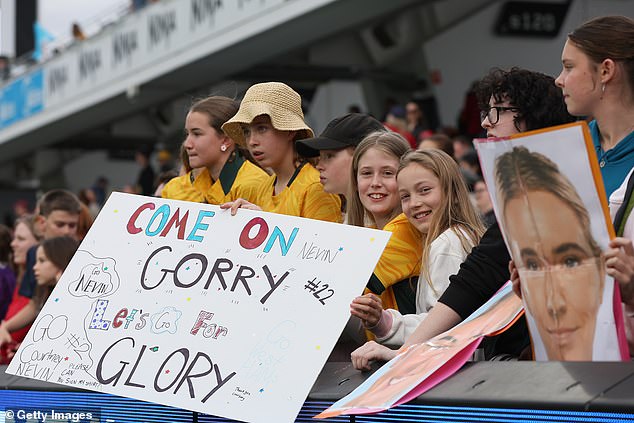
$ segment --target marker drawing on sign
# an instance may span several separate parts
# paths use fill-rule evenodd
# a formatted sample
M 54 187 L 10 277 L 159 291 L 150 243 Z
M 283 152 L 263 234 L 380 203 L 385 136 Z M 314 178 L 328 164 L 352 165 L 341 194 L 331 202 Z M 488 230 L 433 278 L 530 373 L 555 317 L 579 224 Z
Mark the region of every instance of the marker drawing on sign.
M 79 277 L 68 284 L 68 290 L 70 294 L 76 297 L 99 298 L 111 295 L 119 289 L 120 279 L 116 270 L 116 261 L 112 258 L 101 258 L 93 256 L 90 252 L 79 250 L 76 254 L 75 259 L 89 262 L 90 264 L 84 266 L 81 271 Z

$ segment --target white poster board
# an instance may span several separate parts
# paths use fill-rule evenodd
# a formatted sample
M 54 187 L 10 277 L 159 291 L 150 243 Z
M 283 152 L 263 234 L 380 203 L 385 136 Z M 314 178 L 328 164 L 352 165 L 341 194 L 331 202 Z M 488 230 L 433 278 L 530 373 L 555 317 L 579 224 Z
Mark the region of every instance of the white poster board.
M 242 209 L 235 217 L 215 206 L 116 193 L 109 198 L 6 371 L 11 374 L 149 401 L 238 420 L 293 422 L 349 317 L 350 300 L 361 294 L 390 236 L 388 232 Z
M 583 122 L 516 135 L 506 139 L 484 139 L 475 141 L 483 172 L 498 221 L 511 256 L 520 273 L 522 295 L 536 360 L 579 361 L 604 361 L 621 360 L 620 338 L 623 333 L 617 329 L 613 299 L 614 293 L 614 280 L 605 273 L 605 263 L 602 252 L 608 248 L 611 225 L 602 181 L 587 125 Z

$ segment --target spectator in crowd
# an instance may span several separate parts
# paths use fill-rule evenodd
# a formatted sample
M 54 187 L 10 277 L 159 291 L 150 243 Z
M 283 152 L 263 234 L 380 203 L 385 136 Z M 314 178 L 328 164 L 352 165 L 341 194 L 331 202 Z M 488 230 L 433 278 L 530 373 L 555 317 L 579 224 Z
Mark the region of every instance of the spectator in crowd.
M 463 135 L 457 135 L 452 138 L 453 147 L 454 153 L 454 157 L 457 162 L 459 162 L 463 155 L 474 149 L 471 139 Z
M 0 224 L 0 320 L 4 319 L 11 301 L 16 284 L 16 276 L 14 272 L 12 261 L 12 256 L 11 241 L 12 243 L 11 231 L 9 227 Z
M 411 148 L 414 149 L 417 147 L 417 143 L 416 139 L 408 129 L 408 126 L 406 118 L 406 111 L 404 107 L 400 105 L 394 105 L 389 110 L 386 116 L 384 124 L 388 129 L 401 135 L 407 140 Z
M 83 41 L 87 38 L 86 37 L 79 23 L 75 22 L 72 25 L 71 29 L 71 33 L 74 40 L 75 41 Z
M 140 10 L 150 3 L 155 3 L 159 1 L 157 0 L 132 0 L 131 7 L 132 11 L 136 11 Z
M 125 185 L 121 188 L 121 192 L 129 194 L 137 194 L 137 188 L 131 185 Z
M 30 298 L 19 294 L 19 289 L 26 270 L 27 252 L 33 247 L 37 245 L 40 238 L 35 229 L 35 218 L 31 215 L 26 215 L 16 220 L 14 231 L 14 236 L 11 245 L 13 256 L 13 262 L 16 273 L 16 285 L 11 297 L 11 301 L 4 319 L 8 321 L 27 305 L 29 304 Z M 23 340 L 31 326 L 27 324 L 24 328 L 11 332 L 13 343 L 17 344 Z
M 78 196 L 81 203 L 87 207 L 93 219 L 96 217 L 99 212 L 101 207 L 99 205 L 95 193 L 92 189 L 88 188 L 84 188 L 79 191 Z
M 415 312 L 415 283 L 420 273 L 422 248 L 420 232 L 411 224 L 402 212 L 396 179 L 400 156 L 410 151 L 409 145 L 403 137 L 391 131 L 370 132 L 357 147 L 353 156 L 348 210 L 348 223 L 357 226 L 367 226 L 391 232 L 391 237 L 378 262 L 367 286 L 370 292 L 381 297 L 383 307 L 395 309 L 405 314 Z
M 418 144 L 420 144 L 422 137 L 429 137 L 434 133 L 429 129 L 422 111 L 419 104 L 415 100 L 411 100 L 406 103 L 405 109 L 406 109 L 407 130 L 411 133 Z
M 454 156 L 453 144 L 450 138 L 446 135 L 442 133 L 437 133 L 422 137 L 418 146 L 418 150 L 432 149 L 438 149 L 443 151 L 451 157 L 453 158 Z
M 480 168 L 480 160 L 475 150 L 470 150 L 464 153 L 458 162 L 462 176 L 467 184 L 467 186 L 471 192 L 474 190 L 474 187 L 477 180 L 482 178 L 482 171 Z
M 191 170 L 186 174 L 175 178 L 167 183 L 161 194 L 165 198 L 216 204 L 221 204 L 242 198 L 250 202 L 257 201 L 261 184 L 268 178 L 266 172 L 250 161 L 250 154 L 223 131 L 222 125 L 238 111 L 239 103 L 232 99 L 220 96 L 213 96 L 198 101 L 192 105 L 186 118 L 185 125 L 186 138 L 183 144 L 187 157 L 184 162 L 189 166 L 200 170 L 195 172 Z
M 160 173 L 157 178 L 156 185 L 157 187 L 154 194 L 155 197 L 162 197 L 162 193 L 165 186 L 168 183 L 173 179 L 179 176 L 176 170 L 173 169 Z
M 81 208 L 76 232 L 75 237 L 78 241 L 82 241 L 87 234 L 94 221 L 94 218 L 89 208 L 84 203 L 80 203 Z
M 5 219 L 4 219 L 6 226 L 12 227 L 15 225 L 15 221 L 20 217 L 29 214 L 29 202 L 25 199 L 17 199 L 13 204 L 13 208 L 12 213 L 5 214 Z
M 463 176 L 468 186 L 470 191 L 473 191 L 475 182 L 483 177 L 477 153 L 475 150 L 472 150 L 467 152 L 462 156 L 458 162 Z
M 43 238 L 47 239 L 62 236 L 76 237 L 82 205 L 75 195 L 65 190 L 58 189 L 49 191 L 42 197 L 38 203 L 39 214 L 36 218 L 36 223 Z M 36 260 L 36 247 L 31 247 L 27 253 L 25 272 L 20 284 L 19 295 L 30 298 L 29 303 L 10 319 L 3 321 L 0 325 L 0 345 L 11 341 L 10 333 L 20 329 L 32 323 L 37 313 L 36 303 L 33 299 L 37 284 L 33 270 Z
M 562 58 L 563 69 L 555 81 L 558 87 L 562 89 L 568 112 L 575 116 L 590 116 L 594 118 L 589 124 L 603 179 L 608 197 L 620 186 L 634 165 L 634 40 L 631 36 L 634 32 L 634 19 L 622 16 L 609 16 L 590 20 L 570 33 L 563 49 Z
M 147 146 L 142 146 L 135 152 L 135 160 L 141 169 L 139 172 L 136 183 L 138 193 L 142 195 L 151 196 L 154 192 L 155 172 L 150 162 L 150 159 L 152 151 L 151 147 Z
M 164 148 L 159 151 L 157 155 L 157 159 L 159 167 L 159 173 L 167 172 L 174 169 L 174 165 L 171 152 Z
M 220 206 L 231 209 L 233 215 L 239 207 L 261 209 L 265 211 L 335 222 L 341 222 L 341 201 L 338 195 L 325 193 L 319 178 L 319 173 L 309 161 L 299 156 L 295 144 L 296 140 L 313 137 L 313 132 L 304 120 L 300 95 L 287 85 L 279 82 L 267 82 L 253 85 L 247 90 L 237 113 L 221 127 L 238 145 L 249 147 L 249 151 L 257 163 L 263 168 L 272 170 L 272 174 L 259 185 L 257 190 L 259 194 L 254 202 L 241 199 Z
M 17 219 L 28 214 L 29 214 L 29 205 L 27 200 L 23 199 L 19 199 L 14 203 L 13 208 L 14 215 L 15 219 Z
M 11 74 L 10 61 L 8 57 L 4 55 L 0 55 L 0 81 L 5 82 L 9 80 L 11 76 Z
M 132 2 L 131 6 L 133 11 L 137 11 L 141 9 L 147 5 L 147 0 L 132 0 Z
M 482 172 L 477 152 L 475 150 L 471 150 L 463 155 L 458 162 L 462 170 L 466 172 L 470 177 L 472 185 L 474 181 L 473 179 L 482 178 Z
M 484 223 L 487 228 L 491 226 L 496 222 L 496 218 L 494 212 L 492 201 L 489 194 L 486 184 L 484 180 L 480 178 L 475 182 L 474 187 L 475 204 L 482 218 Z
M 460 115 L 458 128 L 459 126 L 460 133 L 467 135 L 471 139 L 480 137 L 483 132 L 480 124 L 481 122 L 479 116 L 480 111 L 476 92 L 477 82 L 473 82 L 465 95 L 464 103 Z
M 109 187 L 109 182 L 107 178 L 103 176 L 99 176 L 91 188 L 95 196 L 96 201 L 99 207 L 101 208 L 105 202 L 106 198 L 109 193 L 108 191 Z
M 352 160 L 356 146 L 371 132 L 380 131 L 385 131 L 384 127 L 379 121 L 368 115 L 356 113 L 349 113 L 331 121 L 319 137 L 299 140 L 295 144 L 300 155 L 310 158 L 319 156 L 319 161 L 316 167 L 320 174 L 320 181 L 323 185 L 325 192 L 339 195 L 344 198 L 349 194 L 351 174 L 350 172 Z M 344 215 L 345 213 L 345 201 L 344 203 Z
M 37 248 L 36 254 L 37 260 L 34 266 L 34 272 L 37 283 L 37 287 L 33 298 L 36 304 L 37 309 L 36 314 L 32 317 L 35 319 L 40 311 L 74 255 L 79 245 L 78 241 L 74 238 L 66 236 L 45 239 Z M 3 335 L 0 331 L 0 336 Z
M 36 284 L 34 294 L 30 301 L 33 305 L 22 310 L 23 317 L 30 322 L 34 322 L 71 259 L 75 253 L 79 244 L 76 239 L 68 236 L 64 236 L 45 239 L 36 249 L 36 262 L 33 268 Z M 3 362 L 11 358 L 18 346 L 14 344 L 8 352 L 6 347 L 15 343 L 11 323 L 2 322 L 0 325 L 0 344 L 5 352 L 1 358 Z

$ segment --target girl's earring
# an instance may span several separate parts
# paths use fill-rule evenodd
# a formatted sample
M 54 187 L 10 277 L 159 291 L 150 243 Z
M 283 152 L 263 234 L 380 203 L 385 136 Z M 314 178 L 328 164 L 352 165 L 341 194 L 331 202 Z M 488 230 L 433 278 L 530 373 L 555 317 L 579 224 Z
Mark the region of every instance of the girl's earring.
M 602 93 L 600 98 L 602 99 L 605 92 L 605 89 L 606 85 L 607 84 L 603 83 L 601 89 Z
M 220 148 L 222 152 L 225 152 L 227 150 L 227 146 L 223 144 Z

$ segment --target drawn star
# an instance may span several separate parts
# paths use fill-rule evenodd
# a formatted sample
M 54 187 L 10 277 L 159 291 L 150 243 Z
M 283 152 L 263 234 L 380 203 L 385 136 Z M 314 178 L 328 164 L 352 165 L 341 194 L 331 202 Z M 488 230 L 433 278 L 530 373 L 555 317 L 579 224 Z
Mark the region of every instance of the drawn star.
M 68 361 L 69 357 L 65 357 L 64 360 L 67 361 Z
M 259 391 L 260 393 L 264 392 L 264 390 L 262 387 Z
M 321 347 L 318 345 L 314 348 L 316 348 L 316 350 L 320 350 Z
M 188 266 L 187 265 L 186 270 L 190 270 L 190 266 Z
M 343 251 L 343 247 L 339 247 L 338 251 Z
M 185 300 L 187 301 L 191 301 L 191 297 L 189 297 Z
M 168 369 L 164 371 L 166 372 L 164 373 L 169 374 L 170 372 L 170 370 Z
M 55 302 L 58 302 L 59 300 L 59 298 L 55 298 Z
M 108 267 L 104 267 L 104 271 L 107 271 L 108 269 Z
M 376 238 L 370 238 L 370 242 L 373 242 L 375 239 Z
M 115 213 L 118 213 L 118 210 L 116 209 L 112 211 Z

